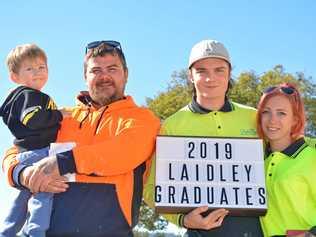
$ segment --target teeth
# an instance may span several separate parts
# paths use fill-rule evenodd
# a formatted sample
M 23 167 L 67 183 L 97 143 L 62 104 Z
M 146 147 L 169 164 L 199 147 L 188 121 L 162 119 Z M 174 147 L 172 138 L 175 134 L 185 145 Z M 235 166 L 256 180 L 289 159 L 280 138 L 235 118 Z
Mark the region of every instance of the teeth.
M 269 127 L 268 129 L 272 131 L 274 131 L 279 130 L 277 128 L 273 128 Z

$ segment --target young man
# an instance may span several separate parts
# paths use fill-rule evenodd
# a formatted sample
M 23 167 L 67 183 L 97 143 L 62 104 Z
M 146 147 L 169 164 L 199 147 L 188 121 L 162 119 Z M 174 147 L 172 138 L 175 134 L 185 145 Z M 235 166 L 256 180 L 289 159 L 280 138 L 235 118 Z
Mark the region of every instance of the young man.
M 164 135 L 193 136 L 242 137 L 256 137 L 256 110 L 252 108 L 230 101 L 227 95 L 229 88 L 231 69 L 231 61 L 228 53 L 224 45 L 219 42 L 212 40 L 203 40 L 195 45 L 192 49 L 189 60 L 189 78 L 194 86 L 194 93 L 192 102 L 165 120 L 160 133 Z M 254 236 L 258 237 L 262 236 L 259 220 L 257 217 L 239 217 L 227 216 L 228 212 L 224 209 L 220 209 L 212 212 L 206 216 L 202 214 L 207 211 L 207 207 L 199 207 L 187 214 L 173 215 L 166 215 L 167 219 L 179 225 L 188 229 L 188 236 L 208 236 L 217 237 L 230 236 L 228 237 Z M 150 176 L 146 185 L 144 193 L 145 200 L 152 206 L 154 193 L 155 165 L 152 165 Z
M 61 192 L 54 195 L 52 216 L 49 229 L 46 233 L 48 237 L 67 236 L 77 237 L 132 236 L 132 229 L 137 222 L 142 195 L 144 174 L 154 148 L 155 140 L 160 124 L 158 119 L 147 109 L 138 107 L 130 96 L 125 96 L 124 91 L 128 76 L 128 71 L 125 59 L 120 43 L 113 41 L 96 41 L 87 45 L 84 63 L 84 76 L 89 91 L 78 96 L 80 105 L 73 108 L 72 117 L 63 121 L 57 140 L 59 142 L 75 142 L 76 146 L 73 150 L 57 154 L 56 156 L 46 158 L 32 166 L 25 166 L 17 176 L 20 180 L 11 180 L 13 185 L 22 185 L 36 192 L 40 191 Z M 20 166 L 9 153 L 3 164 L 8 174 L 8 180 L 16 170 L 21 170 Z M 66 184 L 56 180 L 66 173 L 76 173 L 75 182 Z

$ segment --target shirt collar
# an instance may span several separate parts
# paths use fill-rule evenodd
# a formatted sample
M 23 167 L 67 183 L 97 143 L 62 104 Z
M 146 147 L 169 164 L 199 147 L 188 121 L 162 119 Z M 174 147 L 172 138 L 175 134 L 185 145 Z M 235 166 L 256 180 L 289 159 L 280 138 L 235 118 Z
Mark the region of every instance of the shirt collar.
M 192 99 L 191 103 L 188 106 L 190 110 L 194 113 L 205 114 L 212 112 L 212 110 L 207 109 L 201 106 L 196 100 L 196 96 L 195 95 Z M 229 101 L 227 97 L 225 97 L 224 105 L 219 109 L 219 111 L 224 112 L 229 112 L 233 111 L 233 106 Z
M 282 151 L 279 151 L 283 154 L 287 156 L 292 158 L 296 158 L 297 156 L 307 145 L 305 142 L 304 138 L 299 138 Z M 269 145 L 268 145 L 266 149 L 266 156 L 268 157 L 272 152 Z

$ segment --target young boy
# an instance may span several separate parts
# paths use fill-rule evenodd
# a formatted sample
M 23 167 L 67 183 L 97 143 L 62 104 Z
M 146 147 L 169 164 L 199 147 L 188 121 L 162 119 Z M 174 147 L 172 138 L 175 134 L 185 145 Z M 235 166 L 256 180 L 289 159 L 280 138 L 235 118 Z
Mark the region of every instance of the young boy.
M 15 138 L 14 143 L 19 150 L 20 154 L 18 159 L 21 164 L 29 165 L 43 158 L 48 156 L 49 144 L 55 141 L 57 134 L 63 115 L 61 111 L 57 110 L 56 105 L 52 99 L 41 91 L 48 79 L 47 57 L 44 51 L 35 44 L 24 44 L 16 47 L 7 55 L 7 63 L 10 79 L 19 86 L 12 91 L 0 108 L 0 115 L 5 123 L 8 127 Z M 0 230 L 0 237 L 7 237 L 16 236 L 16 233 L 22 228 L 28 213 L 30 217 L 29 227 L 27 231 L 28 236 L 35 237 L 40 237 L 45 236 L 45 233 L 49 226 L 52 206 L 52 194 L 48 193 L 40 193 L 33 195 L 26 189 L 20 191 L 14 202 L 9 214 L 6 218 L 3 226 Z M 15 172 L 17 175 L 24 166 L 20 165 L 21 168 Z

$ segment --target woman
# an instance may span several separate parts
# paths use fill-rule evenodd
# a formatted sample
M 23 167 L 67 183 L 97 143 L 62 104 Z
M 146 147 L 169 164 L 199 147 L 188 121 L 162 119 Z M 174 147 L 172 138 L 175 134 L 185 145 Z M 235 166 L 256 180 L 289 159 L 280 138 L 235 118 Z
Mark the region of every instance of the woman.
M 294 233 L 290 236 L 309 236 L 308 232 L 315 233 L 316 219 L 316 189 L 315 185 L 316 177 L 316 150 L 305 143 L 303 135 L 305 123 L 304 105 L 298 91 L 295 86 L 289 83 L 285 83 L 278 86 L 268 88 L 263 94 L 258 104 L 257 121 L 257 131 L 259 136 L 264 139 L 267 143 L 265 164 L 266 180 L 266 184 L 268 196 L 268 211 L 266 215 L 260 219 L 265 236 L 278 236 Z M 295 233 L 296 230 L 302 230 Z

